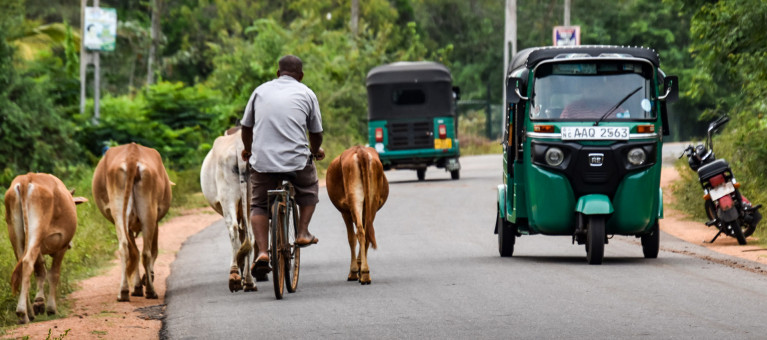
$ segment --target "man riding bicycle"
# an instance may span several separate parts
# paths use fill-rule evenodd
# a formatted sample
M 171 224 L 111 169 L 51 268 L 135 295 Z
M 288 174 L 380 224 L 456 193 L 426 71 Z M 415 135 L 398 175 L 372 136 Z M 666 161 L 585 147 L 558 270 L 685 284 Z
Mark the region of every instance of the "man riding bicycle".
M 318 201 L 318 179 L 312 158 L 323 160 L 326 155 L 321 147 L 323 139 L 320 108 L 315 93 L 308 87 L 301 83 L 303 76 L 301 59 L 292 55 L 286 55 L 279 60 L 278 65 L 277 78 L 262 84 L 255 89 L 248 102 L 241 123 L 244 148 L 242 156 L 251 165 L 250 184 L 252 196 L 250 210 L 250 217 L 255 240 L 256 257 L 252 270 L 258 280 L 263 280 L 269 271 L 268 240 L 268 190 L 274 190 L 280 183 L 280 177 L 274 174 L 295 172 L 296 176 L 292 181 L 295 189 L 295 199 L 299 207 L 299 216 L 296 244 L 300 247 L 316 244 L 319 240 L 308 231 L 308 226 Z

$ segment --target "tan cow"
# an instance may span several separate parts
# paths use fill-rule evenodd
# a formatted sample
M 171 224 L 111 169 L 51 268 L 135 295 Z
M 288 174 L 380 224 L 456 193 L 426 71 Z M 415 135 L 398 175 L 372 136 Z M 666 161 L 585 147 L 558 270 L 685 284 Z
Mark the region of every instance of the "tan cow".
M 30 173 L 15 177 L 5 195 L 6 220 L 10 239 L 18 262 L 12 274 L 11 283 L 14 294 L 20 291 L 16 312 L 22 325 L 34 319 L 36 313 L 42 314 L 44 305 L 48 314 L 57 314 L 56 294 L 61 264 L 65 253 L 70 247 L 70 242 L 76 232 L 77 222 L 76 204 L 88 201 L 82 197 L 73 197 L 73 191 L 69 192 L 61 181 L 53 175 L 41 173 Z M 30 303 L 29 297 L 30 275 L 34 271 L 38 287 L 33 307 Z M 53 258 L 50 271 L 46 271 L 43 255 L 48 255 Z M 47 276 L 49 286 L 49 295 L 46 303 L 44 291 L 44 283 Z
M 388 182 L 386 178 L 377 152 L 371 147 L 354 146 L 346 150 L 332 161 L 327 170 L 326 177 L 326 185 L 330 200 L 341 213 L 347 228 L 347 235 L 351 253 L 350 272 L 348 276 L 349 281 L 358 281 L 362 284 L 370 284 L 371 280 L 367 260 L 367 252 L 370 245 L 377 248 L 373 223 L 376 213 L 384 204 L 388 196 Z M 359 243 L 359 253 L 354 252 Z
M 99 162 L 95 170 L 93 180 L 93 197 L 101 213 L 111 222 L 115 224 L 118 240 L 122 271 L 118 301 L 129 301 L 129 279 L 133 284 L 133 296 L 144 296 L 142 284 L 146 284 L 146 298 L 151 299 L 158 298 L 153 285 L 153 265 L 158 253 L 158 222 L 168 211 L 171 201 L 171 185 L 160 155 L 156 150 L 132 143 L 110 148 Z M 135 239 L 139 233 L 143 234 L 143 247 L 141 259 L 144 269 L 144 279 L 139 274 L 139 255 Z
M 212 208 L 224 217 L 224 222 L 229 232 L 232 251 L 229 276 L 229 288 L 231 292 L 240 291 L 243 287 L 245 291 L 257 291 L 250 271 L 247 265 L 253 260 L 253 235 L 249 215 L 248 165 L 240 156 L 243 149 L 240 129 L 229 129 L 225 135 L 216 138 L 212 147 L 202 163 L 200 175 L 200 181 L 203 194 Z

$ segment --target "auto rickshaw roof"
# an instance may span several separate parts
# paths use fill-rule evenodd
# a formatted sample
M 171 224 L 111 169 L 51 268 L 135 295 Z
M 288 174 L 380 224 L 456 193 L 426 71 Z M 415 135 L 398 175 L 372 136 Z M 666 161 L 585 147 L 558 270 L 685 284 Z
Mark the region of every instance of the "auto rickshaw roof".
M 654 49 L 642 47 L 609 46 L 597 45 L 585 45 L 581 46 L 561 46 L 539 47 L 527 48 L 517 53 L 512 59 L 509 70 L 510 72 L 524 66 L 528 68 L 533 68 L 540 62 L 560 56 L 573 55 L 573 56 L 582 55 L 593 57 L 617 57 L 626 56 L 645 59 L 651 62 L 655 67 L 659 67 L 659 55 Z
M 403 83 L 434 82 L 452 82 L 452 78 L 449 70 L 443 65 L 437 62 L 423 61 L 402 61 L 375 67 L 369 71 L 366 82 L 366 86 L 382 84 Z

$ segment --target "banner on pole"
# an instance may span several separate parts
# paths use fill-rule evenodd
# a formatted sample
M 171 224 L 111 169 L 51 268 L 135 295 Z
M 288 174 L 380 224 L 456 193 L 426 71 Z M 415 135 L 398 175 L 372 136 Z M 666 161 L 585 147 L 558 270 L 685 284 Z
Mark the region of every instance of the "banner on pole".
M 86 7 L 83 30 L 84 39 L 83 43 L 86 49 L 93 51 L 114 51 L 115 47 L 117 22 L 117 14 L 116 9 L 112 8 L 90 7 Z
M 580 45 L 580 26 L 555 26 L 553 30 L 553 46 L 576 46 Z

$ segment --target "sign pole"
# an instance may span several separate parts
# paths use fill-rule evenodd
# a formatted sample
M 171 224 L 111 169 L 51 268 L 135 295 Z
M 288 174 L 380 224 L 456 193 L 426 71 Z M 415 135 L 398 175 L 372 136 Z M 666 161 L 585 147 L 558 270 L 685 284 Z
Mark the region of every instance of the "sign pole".
M 84 39 L 82 39 L 85 35 L 85 8 L 87 5 L 87 0 L 81 0 L 81 30 L 80 34 L 81 38 L 80 52 L 80 112 L 82 115 L 85 111 L 86 93 L 86 85 L 87 81 L 86 76 L 86 71 L 88 62 L 87 57 L 87 53 L 84 46 Z
M 100 52 L 98 51 L 93 52 L 94 74 L 94 115 L 93 119 L 95 125 L 98 125 L 100 117 Z M 99 0 L 93 0 L 94 7 L 99 8 Z

